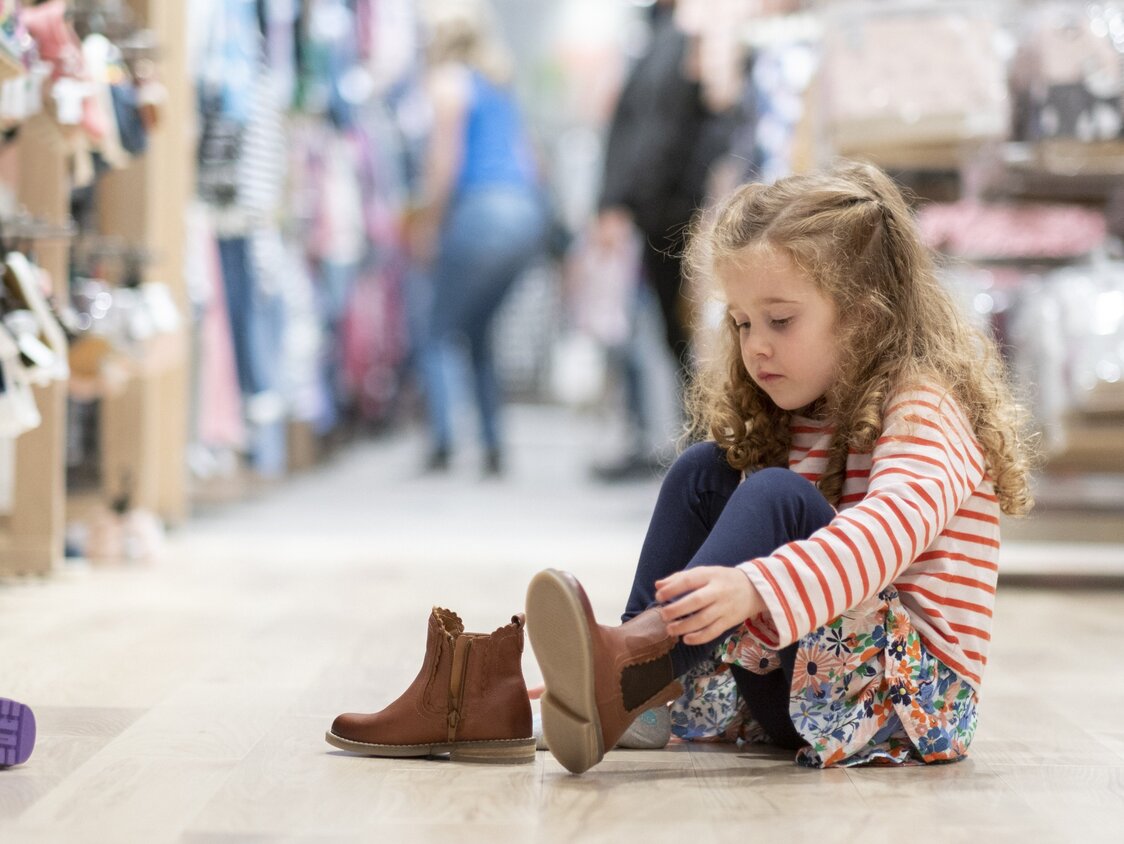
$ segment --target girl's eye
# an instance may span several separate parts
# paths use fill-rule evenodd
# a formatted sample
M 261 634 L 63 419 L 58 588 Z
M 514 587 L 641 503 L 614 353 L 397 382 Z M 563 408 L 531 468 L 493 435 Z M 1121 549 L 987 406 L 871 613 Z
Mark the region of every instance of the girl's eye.
M 735 328 L 740 331 L 748 330 L 750 327 L 750 323 L 748 320 L 744 321 L 737 321 L 735 318 L 734 322 Z
M 770 322 L 771 325 L 776 328 L 782 328 L 788 325 L 792 321 L 792 317 L 788 317 L 781 319 L 771 319 Z

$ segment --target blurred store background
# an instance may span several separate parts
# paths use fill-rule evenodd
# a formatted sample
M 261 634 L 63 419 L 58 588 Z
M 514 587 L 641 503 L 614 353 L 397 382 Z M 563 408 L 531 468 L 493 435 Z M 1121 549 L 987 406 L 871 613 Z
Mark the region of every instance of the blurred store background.
M 416 435 L 417 472 L 424 471 L 425 388 L 418 372 L 430 304 L 411 249 L 411 226 L 426 201 L 426 156 L 436 125 L 425 60 L 435 18 L 455 7 L 493 26 L 513 59 L 512 90 L 535 154 L 550 223 L 538 254 L 509 290 L 491 328 L 505 404 L 583 416 L 599 433 L 580 457 L 591 484 L 652 483 L 675 446 L 682 361 L 664 336 L 675 307 L 705 321 L 710 312 L 689 294 L 662 308 L 642 255 L 648 235 L 637 229 L 607 238 L 604 217 L 610 131 L 627 83 L 667 27 L 674 27 L 698 131 L 684 147 L 664 152 L 660 173 L 698 171 L 706 180 L 698 204 L 748 178 L 769 180 L 844 156 L 875 160 L 914 193 L 921 230 L 940 255 L 942 276 L 999 337 L 1043 437 L 1035 517 L 1007 528 L 1012 539 L 1122 542 L 1124 529 L 1124 2 L 904 0 L 678 0 L 352 0 L 0 0 L 0 236 L 5 264 L 0 327 L 0 574 L 48 573 L 67 559 L 142 559 L 159 553 L 165 530 L 272 490 L 304 472 L 348 459 L 349 451 L 373 439 Z M 466 361 L 453 365 L 456 428 L 473 432 Z M 449 471 L 477 471 L 472 434 L 463 445 L 472 456 Z M 651 132 L 645 153 L 666 137 Z

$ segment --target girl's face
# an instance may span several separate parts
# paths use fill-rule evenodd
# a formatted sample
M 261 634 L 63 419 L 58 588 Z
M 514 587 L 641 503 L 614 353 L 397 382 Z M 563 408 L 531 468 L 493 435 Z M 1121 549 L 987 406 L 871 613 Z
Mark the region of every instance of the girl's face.
M 838 354 L 835 336 L 836 308 L 832 300 L 820 292 L 809 277 L 798 268 L 783 250 L 759 246 L 744 250 L 736 259 L 719 268 L 718 274 L 730 315 L 738 329 L 742 361 L 750 377 L 781 409 L 792 411 L 805 407 L 824 395 L 834 381 Z

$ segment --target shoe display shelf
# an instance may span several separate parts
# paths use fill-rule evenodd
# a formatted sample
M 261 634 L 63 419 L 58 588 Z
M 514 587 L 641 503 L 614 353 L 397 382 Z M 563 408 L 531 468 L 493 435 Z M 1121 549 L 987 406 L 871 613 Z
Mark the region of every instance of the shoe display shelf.
M 124 169 L 111 171 L 99 182 L 99 234 L 127 244 L 145 256 L 139 273 L 142 286 L 159 282 L 169 294 L 169 304 L 180 316 L 178 326 L 166 326 L 131 352 L 126 381 L 101 404 L 101 453 L 104 501 L 117 500 L 127 482 L 133 506 L 156 514 L 165 524 L 178 525 L 188 517 L 188 484 L 186 452 L 188 438 L 189 342 L 184 315 L 190 312 L 184 273 L 184 221 L 195 177 L 191 147 L 192 127 L 188 124 L 194 109 L 186 52 L 187 10 L 185 4 L 150 0 L 126 0 L 133 24 L 146 34 L 146 48 L 158 61 L 161 79 L 167 91 L 158 129 L 149 134 L 147 150 Z
M 68 393 L 101 399 L 99 456 L 105 481 L 101 496 L 108 501 L 119 495 L 121 483 L 129 484 L 133 505 L 153 512 L 165 523 L 176 524 L 187 517 L 188 356 L 186 330 L 181 328 L 146 342 L 112 384 L 80 378 L 33 388 L 43 423 L 15 440 L 15 482 L 10 513 L 0 517 L 0 576 L 48 574 L 63 561 L 69 502 L 66 484 L 66 426 Z M 164 282 L 180 314 L 189 313 L 184 272 L 184 219 L 194 177 L 191 149 L 193 102 L 186 66 L 186 10 L 184 4 L 149 0 L 125 0 L 135 26 L 150 30 L 159 49 L 153 51 L 167 92 L 158 129 L 150 134 L 146 151 L 124 168 L 105 175 L 98 183 L 98 235 L 125 241 L 152 257 L 143 268 L 141 282 Z M 73 151 L 56 122 L 44 113 L 29 118 L 18 125 L 16 184 L 9 186 L 23 208 L 36 219 L 55 226 L 70 226 L 71 163 Z M 71 243 L 62 239 L 33 244 L 37 262 L 55 280 L 57 304 L 65 306 Z
M 49 573 L 63 558 L 65 522 L 65 430 L 67 382 L 63 379 L 32 387 L 41 422 L 37 427 L 19 436 L 15 442 L 14 487 L 10 512 L 0 518 L 0 576 Z M 18 158 L 18 183 L 10 186 L 26 213 L 45 224 L 65 231 L 69 224 L 69 186 L 66 147 L 56 123 L 41 113 L 21 123 L 14 153 Z M 69 244 L 67 238 L 51 238 L 33 242 L 37 264 L 49 273 L 56 285 L 56 294 L 65 293 Z M 66 355 L 66 346 L 55 351 Z

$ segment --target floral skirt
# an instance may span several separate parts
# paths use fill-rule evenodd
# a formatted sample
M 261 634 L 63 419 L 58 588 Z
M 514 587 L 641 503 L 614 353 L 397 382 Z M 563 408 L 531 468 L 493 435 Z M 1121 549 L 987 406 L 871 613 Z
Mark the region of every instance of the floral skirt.
M 869 764 L 897 765 L 957 761 L 965 756 L 977 726 L 977 690 L 926 650 L 895 590 L 890 587 L 798 641 L 789 705 L 790 715 L 797 731 L 809 744 L 797 752 L 796 763 L 809 767 L 849 766 Z M 759 675 L 780 669 L 779 655 L 750 636 L 744 627 L 720 643 L 713 660 L 702 663 L 682 678 L 685 692 L 672 706 L 672 731 L 680 740 L 769 741 L 763 729 L 750 717 L 728 667 L 733 663 Z

